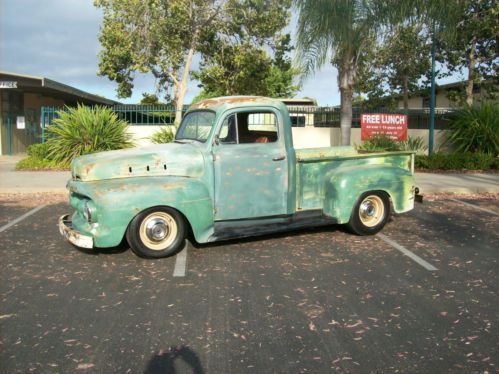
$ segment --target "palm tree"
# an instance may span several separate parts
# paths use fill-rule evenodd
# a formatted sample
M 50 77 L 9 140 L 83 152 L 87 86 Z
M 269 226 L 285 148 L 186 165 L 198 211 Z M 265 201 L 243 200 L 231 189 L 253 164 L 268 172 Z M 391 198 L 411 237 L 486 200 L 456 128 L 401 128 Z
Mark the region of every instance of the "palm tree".
M 357 0 L 294 0 L 299 12 L 297 35 L 297 56 L 302 64 L 304 76 L 308 75 L 321 67 L 330 57 L 332 64 L 338 69 L 338 82 L 341 98 L 341 133 L 342 145 L 350 145 L 350 134 L 352 118 L 352 99 L 354 86 L 356 82 L 358 68 L 361 56 L 366 43 L 382 25 L 379 15 L 379 8 L 377 3 L 373 1 Z
M 379 32 L 388 30 L 390 25 L 396 24 L 411 17 L 420 18 L 447 18 L 445 9 L 454 3 L 443 0 L 314 0 L 293 0 L 299 12 L 297 30 L 297 58 L 301 62 L 304 76 L 308 75 L 320 68 L 329 60 L 338 69 L 338 82 L 341 98 L 341 118 L 340 122 L 342 145 L 350 145 L 350 137 L 352 117 L 352 98 L 358 70 L 361 60 L 366 54 L 362 53 L 371 39 L 379 37 Z

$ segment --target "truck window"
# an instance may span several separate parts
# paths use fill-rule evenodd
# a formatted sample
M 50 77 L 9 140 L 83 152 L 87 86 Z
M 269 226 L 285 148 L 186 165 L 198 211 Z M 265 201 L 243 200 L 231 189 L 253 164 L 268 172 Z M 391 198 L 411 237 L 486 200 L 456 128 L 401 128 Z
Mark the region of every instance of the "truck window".
M 210 111 L 196 111 L 189 113 L 184 117 L 178 130 L 175 139 L 177 140 L 188 139 L 197 141 L 202 142 L 206 141 L 214 124 L 215 117 L 215 113 Z
M 245 112 L 237 114 L 237 126 L 239 139 L 239 143 L 269 143 L 276 142 L 278 138 L 278 133 L 277 118 L 274 112 Z
M 242 113 L 232 114 L 226 117 L 223 122 L 218 136 L 221 144 L 237 144 L 260 143 L 269 143 L 276 142 L 278 138 L 278 133 L 277 118 L 275 114 L 271 112 L 240 112 Z
M 219 137 L 219 141 L 224 144 L 237 144 L 237 135 L 236 120 L 236 116 L 233 114 L 224 119 L 220 132 Z

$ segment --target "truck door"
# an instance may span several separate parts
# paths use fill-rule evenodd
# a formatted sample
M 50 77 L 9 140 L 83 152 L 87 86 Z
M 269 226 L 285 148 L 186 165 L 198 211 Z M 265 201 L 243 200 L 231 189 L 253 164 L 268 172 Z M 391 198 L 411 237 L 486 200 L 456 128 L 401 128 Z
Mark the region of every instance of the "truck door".
M 288 175 L 288 167 L 284 137 L 279 130 L 283 128 L 280 114 L 271 110 L 253 110 L 235 111 L 227 114 L 224 118 L 214 142 L 213 149 L 215 188 L 215 220 L 232 220 L 283 215 L 287 213 Z

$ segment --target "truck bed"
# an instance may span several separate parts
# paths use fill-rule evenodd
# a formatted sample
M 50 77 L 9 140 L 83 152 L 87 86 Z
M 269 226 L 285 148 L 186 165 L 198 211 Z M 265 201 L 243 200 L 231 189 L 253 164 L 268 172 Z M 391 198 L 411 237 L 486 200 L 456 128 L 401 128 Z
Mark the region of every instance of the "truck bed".
M 381 167 L 384 170 L 392 168 L 404 169 L 409 173 L 413 174 L 414 164 L 414 152 L 410 151 L 394 152 L 364 153 L 357 152 L 353 147 L 348 146 L 346 147 L 328 147 L 322 148 L 300 149 L 295 150 L 297 163 L 296 168 L 297 190 L 297 199 L 296 204 L 297 210 L 320 209 L 325 199 L 326 192 L 324 189 L 326 185 L 326 180 L 332 177 L 334 173 L 343 170 L 351 169 L 352 172 L 361 168 L 380 167 L 379 179 L 384 177 L 381 172 Z

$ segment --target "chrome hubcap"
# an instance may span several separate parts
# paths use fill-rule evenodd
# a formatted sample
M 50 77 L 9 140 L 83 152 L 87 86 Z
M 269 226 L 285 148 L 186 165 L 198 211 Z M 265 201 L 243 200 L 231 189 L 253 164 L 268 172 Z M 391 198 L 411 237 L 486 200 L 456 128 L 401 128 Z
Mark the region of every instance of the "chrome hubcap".
M 368 227 L 374 227 L 382 221 L 384 217 L 385 210 L 383 202 L 379 196 L 374 195 L 370 195 L 365 198 L 361 203 L 359 207 L 359 213 L 360 219 L 363 224 Z
M 176 239 L 178 232 L 178 227 L 174 218 L 166 212 L 159 211 L 150 214 L 143 219 L 139 229 L 140 240 L 151 250 L 163 250 L 171 245 Z
M 169 229 L 166 221 L 160 218 L 156 218 L 149 221 L 146 226 L 146 234 L 149 239 L 153 241 L 160 241 L 164 239 L 168 234 Z
M 365 217 L 370 217 L 374 216 L 376 212 L 376 208 L 372 202 L 373 201 L 368 200 L 363 202 L 360 208 L 361 210 L 361 215 Z

